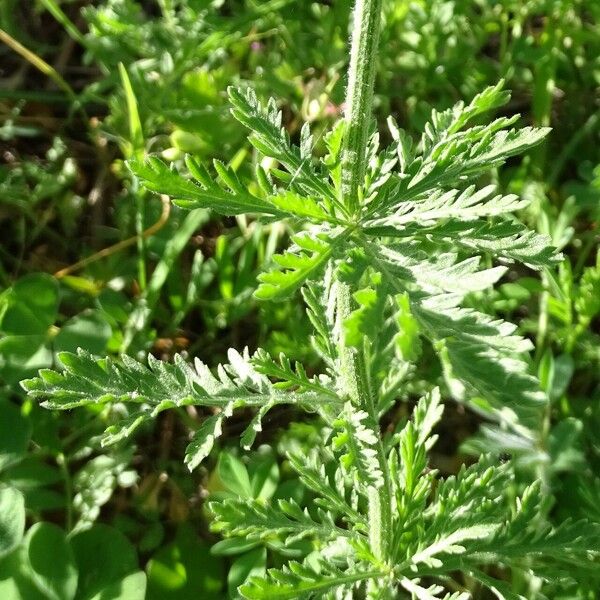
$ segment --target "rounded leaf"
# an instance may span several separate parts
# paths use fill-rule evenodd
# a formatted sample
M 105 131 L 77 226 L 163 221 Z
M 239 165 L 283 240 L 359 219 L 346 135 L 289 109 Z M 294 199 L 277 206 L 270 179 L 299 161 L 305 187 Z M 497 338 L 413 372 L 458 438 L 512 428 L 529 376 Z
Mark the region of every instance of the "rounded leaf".
M 131 574 L 109 585 L 93 596 L 90 600 L 144 600 L 146 596 L 147 579 L 145 573 L 140 571 Z
M 225 596 L 223 589 L 224 573 L 224 567 L 221 559 L 210 554 L 210 547 L 197 536 L 190 526 L 182 526 L 179 531 L 174 542 L 160 549 L 149 562 L 147 567 L 148 583 L 147 600 L 182 600 L 199 599 L 206 600 L 222 600 Z
M 19 491 L 11 487 L 0 487 L 0 558 L 8 554 L 19 545 L 23 537 L 25 525 L 25 514 L 24 497 Z
M 87 311 L 70 319 L 62 326 L 60 331 L 54 340 L 54 348 L 56 352 L 68 351 L 69 352 L 74 352 L 80 347 L 84 348 L 92 354 L 99 354 L 103 353 L 112 333 L 112 329 L 100 311 Z
M 42 591 L 52 600 L 72 600 L 76 594 L 78 579 L 78 572 L 73 553 L 63 530 L 54 524 L 42 522 L 36 524 L 29 530 L 27 538 L 27 553 L 31 570 L 31 577 L 38 588 Z
M 251 483 L 247 469 L 242 462 L 230 453 L 224 453 L 220 456 L 217 469 L 219 478 L 227 490 L 241 497 L 253 498 Z
M 25 276 L 16 281 L 13 286 L 6 291 L 2 298 L 5 309 L 2 315 L 0 327 L 4 333 L 11 335 L 45 335 L 49 327 L 54 324 L 58 311 L 59 300 L 58 281 L 53 277 L 44 273 L 34 273 Z
M 138 560 L 136 550 L 129 540 L 118 530 L 104 524 L 96 524 L 92 527 L 74 534 L 70 538 L 70 544 L 74 554 L 79 574 L 78 597 L 85 598 L 96 594 L 137 570 L 138 566 Z

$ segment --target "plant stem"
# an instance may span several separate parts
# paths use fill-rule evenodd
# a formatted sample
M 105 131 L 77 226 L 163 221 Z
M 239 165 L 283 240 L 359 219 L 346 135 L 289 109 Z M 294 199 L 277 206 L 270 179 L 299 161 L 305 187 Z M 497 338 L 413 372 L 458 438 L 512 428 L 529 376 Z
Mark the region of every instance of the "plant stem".
M 391 533 L 391 484 L 389 478 L 389 470 L 380 432 L 378 415 L 375 402 L 371 388 L 364 350 L 350 347 L 344 341 L 343 323 L 351 313 L 353 301 L 350 286 L 340 282 L 337 288 L 338 344 L 341 361 L 341 377 L 345 392 L 356 408 L 367 412 L 369 416 L 369 424 L 374 430 L 375 436 L 378 441 L 376 447 L 378 463 L 383 476 L 383 485 L 379 487 L 370 487 L 368 498 L 369 506 L 369 532 L 371 548 L 378 559 L 385 562 L 389 555 L 388 541 Z
M 77 95 L 71 87 L 53 67 L 39 56 L 24 46 L 5 31 L 0 28 L 0 42 L 2 42 L 36 68 L 43 74 L 51 79 L 57 86 L 65 92 L 76 106 L 78 100 Z
M 65 529 L 69 532 L 73 529 L 73 487 L 71 475 L 69 469 L 67 457 L 61 452 L 57 457 L 57 462 L 63 476 L 64 482 L 64 489 L 66 509 L 65 514 Z
M 376 65 L 376 58 L 381 17 L 381 0 L 356 0 L 354 12 L 345 118 L 346 126 L 342 164 L 343 202 L 354 215 L 360 207 L 359 192 L 366 170 L 367 146 L 371 114 Z M 346 393 L 357 408 L 366 411 L 377 440 L 377 457 L 384 481 L 381 487 L 372 487 L 369 491 L 369 532 L 371 548 L 379 560 L 385 562 L 389 556 L 388 542 L 391 531 L 391 490 L 388 465 L 382 443 L 375 401 L 371 389 L 364 348 L 357 349 L 347 346 L 344 337 L 343 324 L 352 311 L 353 300 L 350 285 L 339 282 L 337 294 L 338 342 L 341 360 L 341 377 Z
M 366 172 L 366 150 L 372 113 L 372 105 L 381 14 L 382 0 L 356 0 L 354 11 L 347 93 L 345 101 L 345 116 L 346 128 L 342 159 L 342 186 L 345 205 L 354 213 L 359 206 L 358 194 Z

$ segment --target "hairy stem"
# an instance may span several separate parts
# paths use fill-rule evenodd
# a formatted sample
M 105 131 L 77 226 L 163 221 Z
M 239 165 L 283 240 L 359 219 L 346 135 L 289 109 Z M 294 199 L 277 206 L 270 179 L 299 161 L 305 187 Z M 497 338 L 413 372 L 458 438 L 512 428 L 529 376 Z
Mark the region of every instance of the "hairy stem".
M 342 185 L 345 206 L 354 213 L 359 206 L 359 189 L 364 180 L 366 168 L 366 153 L 372 110 L 373 91 L 376 71 L 376 60 L 380 28 L 382 0 L 355 0 L 348 83 L 345 104 L 345 115 L 346 129 L 342 159 Z
M 381 12 L 381 0 L 357 0 L 355 4 L 345 117 L 346 127 L 342 164 L 342 175 L 344 204 L 355 215 L 359 207 L 359 192 L 366 170 L 367 143 L 370 123 Z M 340 282 L 337 294 L 338 326 L 338 342 L 341 358 L 341 376 L 346 393 L 358 408 L 366 411 L 370 417 L 370 423 L 378 440 L 377 455 L 385 483 L 380 487 L 372 487 L 369 493 L 369 533 L 372 550 L 379 560 L 385 562 L 389 555 L 388 541 L 391 530 L 391 491 L 387 461 L 382 444 L 375 401 L 371 389 L 364 349 L 351 348 L 344 341 L 343 324 L 352 311 L 353 300 L 350 286 Z
M 345 392 L 356 407 L 367 412 L 369 416 L 369 426 L 373 428 L 375 435 L 378 440 L 376 450 L 380 469 L 383 474 L 383 487 L 370 487 L 368 500 L 369 504 L 368 511 L 370 544 L 375 556 L 384 563 L 389 556 L 389 546 L 388 542 L 391 532 L 391 484 L 389 478 L 389 470 L 380 432 L 378 416 L 370 383 L 364 350 L 346 346 L 344 339 L 343 323 L 352 311 L 352 291 L 346 283 L 339 283 L 337 289 L 338 343 L 341 360 L 341 377 Z

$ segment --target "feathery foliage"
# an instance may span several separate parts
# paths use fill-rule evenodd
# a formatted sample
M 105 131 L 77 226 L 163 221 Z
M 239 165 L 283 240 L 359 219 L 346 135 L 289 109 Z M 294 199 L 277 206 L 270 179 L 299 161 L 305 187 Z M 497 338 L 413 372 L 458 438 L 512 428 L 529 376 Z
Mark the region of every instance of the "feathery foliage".
M 370 124 L 370 98 L 380 7 L 376 0 L 357 1 L 351 72 L 351 91 L 368 110 L 356 131 L 352 113 L 326 136 L 328 156 L 317 159 L 308 125 L 303 126 L 299 146 L 292 144 L 274 99 L 262 104 L 250 88 L 229 89 L 232 116 L 249 129 L 251 145 L 273 165 L 268 172 L 258 167 L 256 191 L 251 192 L 232 169 L 215 161 L 215 177 L 193 157 L 185 160 L 191 179 L 153 157 L 128 164 L 146 189 L 168 195 L 186 209 L 207 208 L 224 215 L 248 214 L 264 220 L 287 220 L 298 232 L 287 250 L 273 257 L 273 266 L 261 275 L 256 295 L 260 300 L 281 300 L 301 289 L 315 333 L 313 344 L 323 359 L 325 373 L 310 377 L 303 366 L 259 350 L 252 356 L 231 349 L 228 364 L 217 367 L 216 376 L 200 361 L 192 368 L 179 356 L 170 365 L 149 357 L 147 367 L 125 356 L 120 364 L 83 353 L 61 355 L 63 372 L 45 370 L 22 386 L 49 408 L 68 409 L 87 404 L 126 404 L 129 415 L 106 431 L 106 443 L 117 442 L 164 410 L 193 405 L 212 409 L 189 443 L 185 461 L 192 470 L 208 455 L 226 420 L 239 407 L 255 408 L 256 414 L 241 437 L 243 447 L 250 447 L 268 410 L 279 404 L 291 404 L 318 415 L 324 422 L 323 449 L 310 456 L 289 456 L 289 463 L 315 497 L 315 509 L 303 509 L 293 500 L 216 500 L 210 504 L 216 532 L 287 549 L 303 539 L 315 549 L 300 562 L 292 561 L 262 577 L 252 577 L 238 591 L 248 599 L 321 598 L 391 598 L 400 592 L 423 600 L 468 598 L 448 584 L 459 570 L 504 599 L 519 597 L 486 569 L 492 565 L 520 571 L 526 567 L 547 580 L 566 581 L 572 562 L 585 563 L 591 572 L 600 549 L 600 525 L 568 522 L 556 528 L 544 521 L 539 484 L 509 496 L 513 483 L 510 466 L 489 455 L 445 481 L 428 467 L 428 454 L 436 440 L 433 431 L 442 414 L 441 391 L 434 387 L 420 400 L 408 422 L 382 435 L 379 419 L 395 402 L 405 372 L 420 357 L 422 337 L 438 356 L 449 394 L 513 429 L 540 418 L 545 403 L 538 381 L 529 371 L 530 342 L 515 333 L 515 326 L 464 305 L 471 295 L 492 287 L 506 272 L 506 263 L 519 262 L 534 269 L 550 268 L 561 259 L 548 238 L 529 230 L 512 214 L 527 205 L 527 199 L 476 185 L 484 173 L 543 141 L 548 129 L 514 128 L 519 116 L 497 118 L 484 125 L 472 123 L 484 114 L 506 105 L 510 96 L 499 83 L 476 96 L 471 103 L 433 113 L 419 142 L 414 141 L 390 119 L 392 146 L 380 149 L 377 134 L 362 148 L 361 131 Z M 494 260 L 502 264 L 481 268 Z

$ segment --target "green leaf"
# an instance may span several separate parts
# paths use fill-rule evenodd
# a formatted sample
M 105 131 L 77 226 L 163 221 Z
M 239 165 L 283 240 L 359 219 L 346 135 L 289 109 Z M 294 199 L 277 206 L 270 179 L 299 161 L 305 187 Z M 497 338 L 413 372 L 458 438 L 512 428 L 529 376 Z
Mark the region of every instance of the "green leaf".
M 251 448 L 255 441 L 257 434 L 262 431 L 262 421 L 265 416 L 275 405 L 280 404 L 275 400 L 270 400 L 261 406 L 257 411 L 240 437 L 240 444 L 244 450 L 248 450 Z
M 500 80 L 495 86 L 490 86 L 475 96 L 467 106 L 461 101 L 457 103 L 451 108 L 441 112 L 433 110 L 430 122 L 425 127 L 425 131 L 423 135 L 423 143 L 427 146 L 433 146 L 451 135 L 456 133 L 477 116 L 483 113 L 505 105 L 511 97 L 510 91 L 503 91 L 504 80 Z
M 125 93 L 129 126 L 129 140 L 130 147 L 129 154 L 136 156 L 142 153 L 144 149 L 144 139 L 142 127 L 138 109 L 138 103 L 128 73 L 124 64 L 119 62 L 118 67 L 122 85 Z
M 20 336 L 13 335 L 0 338 L 0 376 L 7 385 L 17 384 L 24 377 L 29 377 L 39 369 L 51 366 L 53 361 L 53 355 L 48 345 L 46 336 L 38 335 L 28 335 Z
M 412 163 L 414 159 L 413 142 L 407 133 L 402 129 L 398 128 L 397 124 L 393 116 L 390 115 L 387 120 L 388 128 L 396 145 L 396 151 L 400 168 L 400 173 L 404 174 L 408 165 Z
M 522 200 L 513 194 L 506 196 L 499 194 L 494 194 L 495 186 L 491 184 L 477 191 L 473 184 L 462 191 L 454 189 L 443 191 L 439 189 L 410 201 L 403 201 L 394 206 L 386 206 L 385 216 L 365 222 L 365 228 L 392 227 L 400 231 L 405 230 L 412 224 L 417 224 L 424 227 L 430 227 L 438 221 L 446 219 L 472 220 L 480 218 L 501 215 L 519 210 L 529 205 L 529 200 Z
M 418 486 L 419 480 L 425 469 L 427 464 L 427 460 L 424 443 L 419 443 L 420 433 L 416 424 L 412 422 L 408 422 L 404 427 L 398 436 L 400 465 L 398 469 L 397 480 L 395 483 L 397 497 L 402 498 L 405 502 L 410 503 L 415 495 L 415 491 Z M 401 507 L 403 502 L 399 502 Z
M 290 464 L 304 485 L 316 494 L 315 503 L 328 511 L 339 515 L 354 527 L 365 530 L 367 526 L 365 517 L 352 507 L 352 502 L 346 499 L 345 481 L 342 475 L 341 471 L 337 471 L 334 479 L 326 469 L 320 456 L 316 452 L 302 457 L 290 455 L 288 457 Z
M 53 341 L 53 345 L 55 352 L 69 351 L 74 352 L 80 347 L 84 348 L 89 352 L 93 354 L 103 353 L 112 334 L 112 329 L 101 312 L 96 310 L 83 312 L 69 320 L 61 327 L 59 332 Z
M 75 532 L 69 539 L 79 574 L 78 597 L 87 598 L 94 596 L 100 598 L 112 588 L 118 590 L 120 585 L 127 576 L 133 574 L 138 568 L 138 558 L 135 548 L 131 543 L 119 530 L 104 524 L 95 524 L 91 528 Z M 124 590 L 113 597 L 128 600 Z M 127 585 L 132 585 L 133 581 L 140 581 L 139 574 L 130 581 Z
M 433 239 L 444 245 L 456 246 L 470 252 L 486 253 L 509 262 L 520 262 L 538 271 L 543 266 L 553 266 L 564 258 L 551 244 L 551 240 L 548 236 L 539 234 L 528 229 L 523 225 L 513 220 L 503 220 L 493 219 L 489 222 L 458 221 L 450 220 L 433 228 L 417 232 L 418 237 Z
M 80 514 L 78 527 L 89 525 L 97 519 L 100 513 L 100 508 L 106 504 L 110 499 L 119 482 L 129 475 L 133 474 L 131 485 L 136 481 L 136 472 L 126 471 L 131 459 L 132 450 L 124 450 L 120 452 L 114 452 L 108 455 L 101 455 L 88 460 L 75 476 L 73 480 L 73 488 L 75 493 L 73 501 L 73 507 Z
M 182 525 L 177 532 L 174 542 L 160 548 L 153 556 L 148 563 L 147 570 L 148 579 L 146 600 L 189 600 L 193 598 L 202 598 L 202 600 L 223 600 L 225 593 L 223 589 L 223 583 L 225 579 L 225 571 L 222 559 L 211 555 L 209 545 L 200 539 L 190 525 Z
M 186 449 L 185 458 L 185 462 L 190 471 L 194 470 L 209 454 L 213 447 L 215 441 L 222 433 L 222 426 L 225 419 L 231 416 L 233 409 L 233 403 L 232 402 L 216 415 L 206 418 L 191 440 Z
M 145 600 L 146 596 L 147 577 L 145 573 L 140 571 L 126 576 L 121 579 L 110 584 L 93 596 L 90 600 Z
M 445 338 L 462 340 L 482 345 L 495 350 L 509 353 L 513 355 L 526 353 L 532 349 L 531 341 L 517 333 L 517 326 L 504 320 L 494 318 L 484 313 L 468 308 L 460 308 L 445 304 L 446 297 L 438 296 L 427 300 L 421 303 L 416 302 L 412 304 L 414 313 L 424 329 L 433 338 L 441 339 Z M 450 296 L 449 303 L 454 300 Z
M 402 193 L 410 191 L 415 195 L 423 191 L 437 187 L 456 185 L 458 181 L 472 179 L 479 175 L 503 164 L 507 159 L 539 144 L 550 132 L 550 128 L 533 128 L 529 127 L 500 131 L 495 130 L 510 124 L 512 120 L 502 119 L 485 127 L 474 128 L 448 137 L 436 144 L 422 162 L 415 161 L 411 169 L 411 175 L 402 186 Z
M 293 388 L 298 391 L 314 391 L 326 396 L 331 397 L 332 400 L 341 402 L 336 392 L 332 390 L 333 384 L 326 376 L 309 378 L 303 366 L 300 362 L 293 363 L 281 353 L 278 362 L 262 349 L 258 349 L 251 360 L 253 365 L 259 373 L 278 380 L 276 384 L 277 389 L 288 389 Z
M 329 214 L 321 204 L 313 198 L 301 195 L 288 189 L 285 191 L 269 197 L 269 200 L 273 205 L 291 215 L 317 223 L 329 222 L 335 224 L 340 222 L 340 220 Z
M 505 508 L 498 503 L 503 493 L 513 482 L 514 477 L 509 464 L 501 464 L 491 455 L 482 455 L 476 463 L 467 467 L 463 464 L 458 473 L 438 482 L 433 500 L 424 513 L 427 520 L 427 527 L 435 534 L 435 530 L 448 530 L 469 525 L 478 520 L 483 521 L 492 513 L 497 520 Z
M 541 483 L 537 481 L 527 487 L 517 500 L 514 514 L 505 523 L 501 531 L 484 546 L 485 551 L 494 553 L 498 559 L 511 563 L 520 561 L 524 556 L 534 558 L 542 563 L 546 562 L 550 564 L 555 562 L 577 564 L 580 569 L 598 572 L 593 559 L 600 559 L 600 524 L 583 519 L 578 521 L 568 519 L 555 526 L 538 518 L 546 499 L 541 489 Z
M 281 569 L 268 569 L 268 579 L 251 578 L 249 582 L 240 587 L 239 591 L 243 597 L 249 600 L 307 600 L 311 598 L 321 598 L 330 591 L 351 589 L 355 583 L 381 577 L 381 573 L 377 571 L 357 570 L 342 571 L 332 567 L 318 571 L 306 564 L 302 564 L 292 561 Z
M 458 592 L 452 595 L 444 593 L 444 588 L 436 584 L 432 585 L 427 588 L 422 587 L 418 582 L 420 580 L 412 580 L 406 577 L 403 577 L 400 582 L 401 586 L 410 593 L 415 598 L 418 600 L 469 600 L 473 597 L 466 592 L 462 593 Z M 445 595 L 440 596 L 442 593 Z
M 283 254 L 274 255 L 273 260 L 280 268 L 259 275 L 260 285 L 254 295 L 261 300 L 281 300 L 287 298 L 309 279 L 317 278 L 323 271 L 327 263 L 343 240 L 346 239 L 347 232 L 338 233 L 337 235 L 317 234 L 305 232 L 292 237 L 294 245 Z
M 260 542 L 249 540 L 251 541 L 238 538 L 226 538 L 214 544 L 211 548 L 211 554 L 215 556 L 229 556 L 243 553 L 256 547 Z
M 312 345 L 323 360 L 330 365 L 337 357 L 337 350 L 333 341 L 335 324 L 335 295 L 332 291 L 333 287 L 331 273 L 332 269 L 328 269 L 325 274 L 326 275 L 324 284 L 313 282 L 307 282 L 301 289 L 303 298 L 307 308 L 307 314 L 316 334 L 311 337 Z
M 444 563 L 437 556 L 440 554 L 461 554 L 466 552 L 464 542 L 488 538 L 492 536 L 499 528 L 501 524 L 480 524 L 458 529 L 449 534 L 440 536 L 435 542 L 420 550 L 412 556 L 411 560 L 413 564 L 424 563 L 436 567 L 440 567 Z
M 217 470 L 220 479 L 227 490 L 240 497 L 247 499 L 253 498 L 251 482 L 246 468 L 244 464 L 230 453 L 226 452 L 220 455 Z
M 579 328 L 584 331 L 591 321 L 600 311 L 600 249 L 596 257 L 596 264 L 590 267 L 584 269 L 580 279 L 574 304 L 576 310 L 578 314 Z
M 345 129 L 345 120 L 339 119 L 334 125 L 332 129 L 324 136 L 324 141 L 327 147 L 328 151 L 327 155 L 322 160 L 323 164 L 327 166 L 331 180 L 336 190 L 341 193 L 341 162 L 343 146 L 343 140 Z
M 53 600 L 72 600 L 76 594 L 78 579 L 78 572 L 73 553 L 64 533 L 60 528 L 53 524 L 41 522 L 34 525 L 28 532 L 25 542 L 27 555 L 31 569 L 31 577 L 38 588 Z
M 517 414 L 523 418 L 525 423 L 539 416 L 538 412 L 545 402 L 545 395 L 541 392 L 538 380 L 529 373 L 529 366 L 522 356 L 532 347 L 530 341 L 515 334 L 516 326 L 470 309 L 450 308 L 443 306 L 443 299 L 437 307 L 433 299 L 422 304 L 412 303 L 412 310 L 420 325 L 423 334 L 432 341 L 439 355 L 453 394 L 458 400 L 466 400 L 473 396 L 483 397 L 501 413 L 508 422 L 514 422 Z
M 230 597 L 236 597 L 238 587 L 251 577 L 259 577 L 264 576 L 266 569 L 267 555 L 266 548 L 259 547 L 253 549 L 234 560 L 231 565 L 228 574 L 227 580 Z
M 27 564 L 27 557 L 22 546 L 0 560 L 0 597 L 9 600 L 48 600 L 49 596 L 41 592 L 36 586 L 31 578 L 31 570 Z
M 306 538 L 315 538 L 323 541 L 350 536 L 349 532 L 336 526 L 330 515 L 321 510 L 317 520 L 313 518 L 306 509 L 302 510 L 295 501 L 291 499 L 287 500 L 279 499 L 274 507 L 261 501 L 243 498 L 235 500 L 231 499 L 210 503 L 210 508 L 215 516 L 212 527 L 215 532 L 225 532 L 229 535 L 240 537 L 249 541 L 270 541 L 279 540 L 289 545 Z
M 395 337 L 395 342 L 400 358 L 405 361 L 414 361 L 420 356 L 421 350 L 421 345 L 419 337 L 420 329 L 417 321 L 411 311 L 409 295 L 405 294 L 397 295 L 395 299 L 396 303 L 395 319 L 398 327 L 398 333 Z
M 19 491 L 12 487 L 2 486 L 0 489 L 0 559 L 8 554 L 19 545 L 23 537 L 25 526 L 25 503 L 23 495 Z
M 377 446 L 379 441 L 375 433 L 375 426 L 366 412 L 347 402 L 343 410 L 333 424 L 336 432 L 333 442 L 334 451 L 344 451 L 340 458 L 341 465 L 350 473 L 357 487 L 365 489 L 369 486 L 380 488 L 384 484 L 383 474 L 377 456 Z
M 437 439 L 432 433 L 434 428 L 440 421 L 442 417 L 444 409 L 441 403 L 441 396 L 439 388 L 436 387 L 420 399 L 413 412 L 413 419 L 414 425 L 417 435 L 417 445 L 423 446 L 428 450 L 432 447 Z
M 45 486 L 52 486 L 63 480 L 63 475 L 58 467 L 44 462 L 42 457 L 30 454 L 27 457 L 21 460 L 16 464 L 6 469 L 3 478 L 13 486 L 22 491 L 27 493 L 32 490 Z
M 132 159 L 127 163 L 132 172 L 139 178 L 144 187 L 154 192 L 167 195 L 175 199 L 177 204 L 187 209 L 209 208 L 220 214 L 227 215 L 233 215 L 249 213 L 265 214 L 271 216 L 284 216 L 285 214 L 269 203 L 251 194 L 236 181 L 235 191 L 229 191 L 222 188 L 212 180 L 205 168 L 189 156 L 186 162 L 189 170 L 200 185 L 195 183 L 169 168 L 166 164 L 156 157 L 149 157 L 144 161 Z M 223 171 L 235 177 L 229 170 Z
M 355 292 L 353 296 L 358 306 L 344 322 L 345 341 L 347 345 L 361 348 L 364 339 L 369 339 L 374 331 L 379 330 L 382 325 L 384 309 L 387 298 L 387 286 L 382 280 L 380 273 L 376 273 L 371 279 L 372 287 L 366 287 Z
M 473 396 L 484 398 L 496 411 L 498 416 L 513 426 L 518 423 L 517 414 L 524 426 L 539 417 L 539 411 L 545 403 L 545 395 L 540 391 L 537 379 L 528 373 L 528 364 L 519 357 L 512 357 L 489 348 L 484 345 L 458 339 L 450 339 L 442 342 L 437 348 L 455 397 L 459 400 L 466 400 Z M 454 380 L 460 381 L 467 388 L 453 385 Z
M 467 571 L 468 574 L 482 584 L 492 592 L 498 600 L 526 600 L 525 596 L 517 593 L 510 589 L 510 584 L 506 583 L 488 575 L 480 570 L 474 570 L 472 569 Z
M 302 155 L 301 149 L 291 144 L 287 133 L 282 126 L 282 118 L 274 100 L 270 99 L 267 105 L 263 106 L 258 100 L 254 91 L 250 88 L 240 89 L 230 87 L 228 91 L 234 117 L 251 131 L 250 142 L 264 155 L 275 159 L 284 165 L 292 177 L 290 181 L 293 187 L 314 197 L 328 199 L 335 202 L 336 197 L 335 193 L 329 184 L 319 175 L 315 174 L 309 158 Z
M 253 459 L 250 468 L 252 492 L 252 497 L 261 500 L 266 501 L 270 500 L 277 489 L 280 478 L 280 474 L 279 467 L 277 462 L 270 452 L 264 455 L 258 454 Z
M 31 397 L 42 400 L 48 408 L 68 409 L 89 404 L 102 404 L 116 402 L 129 403 L 133 408 L 129 417 L 106 429 L 104 444 L 117 442 L 129 436 L 145 421 L 170 408 L 192 405 L 217 407 L 223 410 L 220 415 L 204 424 L 188 449 L 188 464 L 195 466 L 208 453 L 216 435 L 220 433 L 220 421 L 228 416 L 234 407 L 266 407 L 265 411 L 277 404 L 304 404 L 313 408 L 321 397 L 321 392 L 312 390 L 299 394 L 278 390 L 269 380 L 254 369 L 247 352 L 242 355 L 232 349 L 228 354 L 229 364 L 218 366 L 216 378 L 204 363 L 197 360 L 194 369 L 176 354 L 173 365 L 160 361 L 149 355 L 147 367 L 125 355 L 121 358 L 124 364 L 116 364 L 110 358 L 98 360 L 81 349 L 76 354 L 60 353 L 60 359 L 64 366 L 63 372 L 41 370 L 38 378 L 23 381 L 22 385 Z
M 429 257 L 415 244 L 399 244 L 376 247 L 370 243 L 366 247 L 367 251 L 375 260 L 378 270 L 386 274 L 387 280 L 396 279 L 393 283 L 398 291 L 404 291 L 410 289 L 413 285 L 427 294 L 432 295 L 444 292 L 451 292 L 464 295 L 470 292 L 481 291 L 487 289 L 500 279 L 506 271 L 506 267 L 495 267 L 483 270 L 479 269 L 480 257 L 473 257 L 458 261 L 457 253 L 449 253 L 439 254 L 433 259 Z
M 45 335 L 50 326 L 54 324 L 58 314 L 59 296 L 58 282 L 55 278 L 43 273 L 34 273 L 25 276 L 16 281 L 13 286 L 0 295 L 0 330 L 9 335 L 23 336 L 28 335 Z

